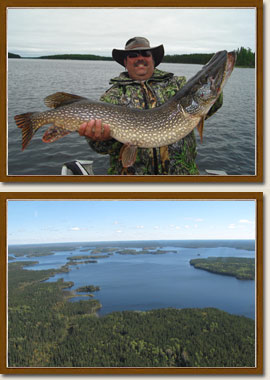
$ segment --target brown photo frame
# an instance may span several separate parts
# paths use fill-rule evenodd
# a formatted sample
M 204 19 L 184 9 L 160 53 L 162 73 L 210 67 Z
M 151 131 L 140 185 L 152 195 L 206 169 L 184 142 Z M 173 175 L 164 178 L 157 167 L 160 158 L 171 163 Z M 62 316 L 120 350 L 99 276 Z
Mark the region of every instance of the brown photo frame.
M 5 182 L 75 182 L 79 183 L 90 182 L 107 182 L 111 183 L 122 182 L 143 182 L 147 183 L 156 182 L 162 183 L 189 182 L 193 183 L 204 182 L 227 182 L 231 183 L 236 182 L 263 182 L 263 0 L 246 0 L 242 1 L 224 0 L 196 0 L 191 3 L 187 0 L 172 0 L 168 1 L 160 0 L 154 1 L 150 0 L 146 1 L 141 1 L 129 0 L 127 4 L 120 0 L 104 0 L 101 4 L 98 0 L 91 1 L 91 7 L 132 7 L 136 8 L 153 7 L 163 8 L 167 7 L 208 7 L 255 8 L 256 10 L 256 113 L 255 162 L 255 175 L 182 175 L 148 175 L 144 176 L 116 175 L 89 175 L 85 176 L 81 175 L 74 176 L 48 175 L 19 175 L 7 174 L 8 162 L 7 156 L 8 152 L 7 143 L 7 96 L 2 96 L 0 105 L 1 125 L 3 137 L 0 142 L 1 157 L 0 172 L 0 181 Z M 49 2 L 41 0 L 2 0 L 0 7 L 0 38 L 1 42 L 0 71 L 1 75 L 0 86 L 1 94 L 7 94 L 7 9 L 14 7 L 27 7 L 31 8 L 42 7 L 48 8 L 59 7 L 89 7 L 89 2 L 86 0 L 80 0 L 78 3 L 73 0 L 60 1 L 56 0 Z
M 193 374 L 199 375 L 206 374 L 239 374 L 254 375 L 263 373 L 263 194 L 259 192 L 223 193 L 177 193 L 173 192 L 167 193 L 60 193 L 23 193 L 9 192 L 0 194 L 1 219 L 0 223 L 1 233 L 1 250 L 3 254 L 0 257 L 0 262 L 1 274 L 0 278 L 1 300 L 0 307 L 1 305 L 1 358 L 0 367 L 1 373 L 13 375 L 18 374 L 113 374 L 121 375 L 125 374 L 142 375 L 150 374 L 155 375 L 168 374 L 166 375 Z M 7 236 L 8 232 L 7 223 L 7 212 L 8 202 L 13 200 L 22 201 L 46 200 L 61 201 L 82 200 L 95 201 L 153 201 L 180 201 L 185 200 L 192 201 L 196 200 L 201 201 L 228 201 L 232 200 L 241 201 L 255 201 L 255 217 L 256 221 L 255 234 L 255 296 L 256 300 L 255 305 L 255 344 L 256 358 L 254 367 L 217 367 L 213 368 L 203 367 L 131 367 L 73 367 L 69 368 L 53 367 L 8 367 L 7 362 L 7 269 Z

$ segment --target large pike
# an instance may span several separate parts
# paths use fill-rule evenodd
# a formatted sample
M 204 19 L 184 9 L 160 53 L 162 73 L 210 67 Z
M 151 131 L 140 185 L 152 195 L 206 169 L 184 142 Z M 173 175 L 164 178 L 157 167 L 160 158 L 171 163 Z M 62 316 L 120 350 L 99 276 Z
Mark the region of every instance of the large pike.
M 220 51 L 215 54 L 206 65 L 179 90 L 174 97 L 159 107 L 147 110 L 132 109 L 124 106 L 114 105 L 102 102 L 97 102 L 75 95 L 59 92 L 45 98 L 45 105 L 54 109 L 42 112 L 31 112 L 15 116 L 15 120 L 18 127 L 22 128 L 22 147 L 23 151 L 37 130 L 44 125 L 52 124 L 46 131 L 42 140 L 46 142 L 52 142 L 72 132 L 77 131 L 82 123 L 94 119 L 100 119 L 110 125 L 111 137 L 124 144 L 121 157 L 124 168 L 130 166 L 135 160 L 137 147 L 148 148 L 166 146 L 178 141 L 186 136 L 197 126 L 202 137 L 202 132 L 204 119 L 211 107 L 215 102 L 220 94 L 235 65 L 236 57 L 235 52 Z

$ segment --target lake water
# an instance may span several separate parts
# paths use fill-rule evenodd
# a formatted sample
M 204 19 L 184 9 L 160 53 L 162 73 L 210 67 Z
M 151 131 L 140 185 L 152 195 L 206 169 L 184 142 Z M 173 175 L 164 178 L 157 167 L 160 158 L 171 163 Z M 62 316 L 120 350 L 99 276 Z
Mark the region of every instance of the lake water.
M 80 95 L 96 100 L 109 88 L 109 79 L 119 75 L 121 68 L 116 62 L 96 61 L 35 60 L 27 59 L 9 59 L 8 66 L 8 175 L 60 175 L 63 163 L 76 159 L 94 160 L 94 174 L 106 175 L 109 162 L 108 156 L 100 155 L 91 150 L 84 138 L 75 133 L 69 135 L 51 144 L 44 144 L 41 139 L 47 127 L 42 128 L 38 131 L 25 151 L 21 152 L 21 131 L 14 122 L 14 115 L 32 111 L 43 111 L 47 109 L 42 100 L 47 96 L 58 91 L 63 91 Z M 204 131 L 204 142 L 200 143 L 198 133 L 195 132 L 198 141 L 197 148 L 198 152 L 197 163 L 203 174 L 205 169 L 224 170 L 230 175 L 255 175 L 255 70 L 235 68 L 224 90 L 224 102 L 222 108 L 212 117 L 206 121 Z M 201 65 L 173 64 L 160 64 L 159 69 L 172 72 L 176 75 L 185 75 L 187 80 L 200 70 Z
M 47 281 L 55 281 L 61 277 L 66 281 L 73 281 L 74 285 L 70 290 L 87 285 L 93 285 L 100 286 L 101 290 L 93 294 L 100 300 L 102 307 L 99 313 L 103 315 L 113 311 L 130 310 L 146 310 L 171 307 L 176 308 L 194 308 L 215 307 L 230 313 L 255 318 L 255 281 L 238 280 L 233 277 L 219 275 L 196 269 L 188 263 L 193 258 L 205 258 L 214 256 L 223 257 L 255 257 L 253 240 L 244 245 L 234 241 L 226 242 L 205 241 L 197 242 L 155 242 L 117 243 L 112 243 L 109 247 L 115 247 L 115 251 L 108 258 L 98 259 L 98 263 L 72 265 L 68 273 L 60 273 Z M 38 261 L 38 264 L 26 269 L 36 270 L 58 268 L 67 263 L 69 257 L 80 255 L 87 255 L 97 246 L 93 243 L 80 245 L 74 245 L 68 250 L 59 246 L 54 250 L 55 245 L 47 245 L 48 251 L 55 251 L 54 255 L 27 258 L 23 256 L 15 258 L 16 261 Z M 118 249 L 131 248 L 139 250 L 147 246 L 169 251 L 168 253 L 156 255 L 151 254 L 131 255 L 123 255 L 115 253 Z M 18 252 L 21 246 L 10 246 L 9 251 L 10 256 Z M 71 300 L 75 302 L 86 297 L 78 297 Z M 89 247 L 89 251 L 82 251 Z M 44 250 L 44 245 L 40 246 Z

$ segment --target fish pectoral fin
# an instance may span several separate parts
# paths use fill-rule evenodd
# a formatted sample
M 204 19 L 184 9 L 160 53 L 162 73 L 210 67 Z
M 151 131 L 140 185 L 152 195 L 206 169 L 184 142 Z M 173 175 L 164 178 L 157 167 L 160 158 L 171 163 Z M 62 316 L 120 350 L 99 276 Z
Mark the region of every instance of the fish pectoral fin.
M 58 127 L 54 125 L 51 125 L 46 131 L 43 136 L 42 141 L 46 143 L 51 143 L 61 138 L 70 133 L 70 131 L 68 131 L 60 127 Z
M 45 105 L 50 108 L 56 108 L 65 105 L 73 103 L 78 101 L 87 99 L 87 98 L 72 94 L 63 92 L 58 92 L 51 95 L 47 96 L 44 100 Z
M 201 119 L 198 124 L 197 127 L 200 137 L 201 144 L 203 141 L 203 134 L 204 122 L 204 118 L 201 118 Z
M 137 146 L 128 144 L 124 144 L 126 145 L 123 145 L 120 151 L 119 161 L 120 159 L 122 162 L 122 166 L 125 168 L 129 167 L 133 165 L 136 159 L 137 151 Z

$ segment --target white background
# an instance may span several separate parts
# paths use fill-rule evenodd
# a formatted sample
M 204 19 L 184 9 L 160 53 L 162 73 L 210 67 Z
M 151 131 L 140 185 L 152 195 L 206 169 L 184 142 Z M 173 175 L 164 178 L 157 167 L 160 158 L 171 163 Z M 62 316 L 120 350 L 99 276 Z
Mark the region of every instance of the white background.
M 270 360 L 269 351 L 270 337 L 269 330 L 270 316 L 269 297 L 268 293 L 270 289 L 270 276 L 268 275 L 270 270 L 269 260 L 270 248 L 270 231 L 269 227 L 270 207 L 270 131 L 269 90 L 270 86 L 269 75 L 270 68 L 269 37 L 269 32 L 270 28 L 268 23 L 270 19 L 270 0 L 264 0 L 264 180 L 263 184 L 221 184 L 186 184 L 182 183 L 162 184 L 145 184 L 141 183 L 133 184 L 112 184 L 108 183 L 102 184 L 95 183 L 83 184 L 7 184 L 0 183 L 0 191 L 5 192 L 103 192 L 180 192 L 215 192 L 264 192 L 264 322 L 264 373 L 263 378 L 270 379 Z M 83 377 L 92 377 L 90 379 L 111 378 L 111 376 L 86 375 Z M 55 375 L 47 376 L 43 375 L 42 379 L 51 378 L 60 378 Z M 212 376 L 203 376 L 204 379 L 212 379 L 219 378 L 219 376 Z M 81 376 L 72 375 L 72 380 L 81 379 Z M 191 378 L 187 375 L 180 375 L 183 380 Z M 231 375 L 230 380 L 237 379 L 240 377 Z M 9 379 L 17 378 L 17 376 L 8 375 Z M 39 376 L 31 376 L 31 379 L 39 378 Z M 249 380 L 258 376 L 248 376 Z M 163 375 L 162 378 L 170 378 L 170 376 Z M 127 376 L 121 376 L 121 380 L 129 377 Z M 131 376 L 134 377 L 143 377 L 147 378 L 147 376 Z M 158 376 L 151 376 L 151 378 L 158 378 Z M 4 375 L 0 375 L 0 378 L 4 378 Z

